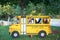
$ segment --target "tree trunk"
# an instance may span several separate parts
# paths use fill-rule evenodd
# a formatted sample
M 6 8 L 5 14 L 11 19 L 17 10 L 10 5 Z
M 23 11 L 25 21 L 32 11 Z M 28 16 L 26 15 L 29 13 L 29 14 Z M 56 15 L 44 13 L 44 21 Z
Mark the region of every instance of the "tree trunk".
M 7 20 L 9 23 L 10 20 L 10 16 L 8 14 L 7 16 Z
M 24 16 L 24 3 L 21 3 L 21 4 L 22 16 Z
M 22 14 L 20 15 L 24 16 L 24 4 L 23 0 L 19 0 L 19 5 L 21 8 L 21 12 Z
M 8 23 L 10 21 L 10 17 L 8 17 Z

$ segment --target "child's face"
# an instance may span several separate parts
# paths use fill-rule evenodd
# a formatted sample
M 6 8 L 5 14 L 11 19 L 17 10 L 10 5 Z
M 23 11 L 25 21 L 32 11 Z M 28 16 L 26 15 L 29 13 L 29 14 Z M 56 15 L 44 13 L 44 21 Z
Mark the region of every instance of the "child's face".
M 44 22 L 48 19 L 44 18 Z

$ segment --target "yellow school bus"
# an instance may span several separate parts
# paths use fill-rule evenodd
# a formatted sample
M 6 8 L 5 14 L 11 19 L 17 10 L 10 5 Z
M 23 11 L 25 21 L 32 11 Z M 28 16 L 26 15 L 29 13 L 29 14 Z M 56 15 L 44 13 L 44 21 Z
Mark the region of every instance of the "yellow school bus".
M 48 16 L 16 16 L 15 19 L 16 17 L 17 21 L 15 24 L 11 24 L 9 27 L 9 34 L 13 37 L 15 38 L 19 36 L 20 35 L 38 35 L 40 37 L 47 37 L 45 36 L 51 33 L 50 24 L 50 17 Z

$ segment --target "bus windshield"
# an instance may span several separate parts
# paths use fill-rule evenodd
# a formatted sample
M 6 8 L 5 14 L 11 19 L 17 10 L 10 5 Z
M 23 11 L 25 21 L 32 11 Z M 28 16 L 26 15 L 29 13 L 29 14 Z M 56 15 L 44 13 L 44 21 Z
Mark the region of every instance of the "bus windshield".
M 19 23 L 19 19 L 15 17 L 13 18 L 12 19 L 12 24 L 18 24 Z

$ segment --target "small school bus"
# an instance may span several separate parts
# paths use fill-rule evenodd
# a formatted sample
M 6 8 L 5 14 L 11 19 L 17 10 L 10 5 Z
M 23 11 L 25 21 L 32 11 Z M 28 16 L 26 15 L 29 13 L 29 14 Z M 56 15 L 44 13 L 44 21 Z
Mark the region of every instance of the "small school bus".
M 49 34 L 51 33 L 50 24 L 50 17 L 48 16 L 16 16 L 15 19 L 16 17 L 17 21 L 15 24 L 11 24 L 9 27 L 9 34 L 13 37 L 15 38 L 19 36 L 20 35 L 38 35 L 40 37 L 45 37 Z

